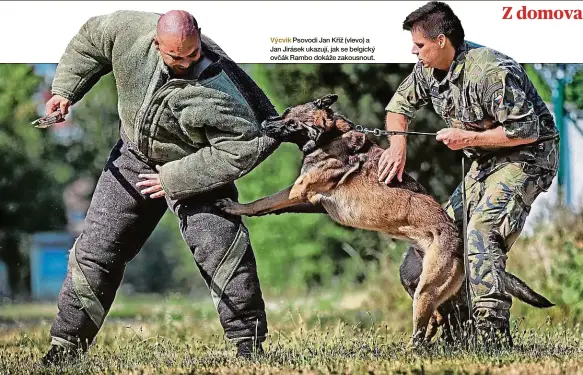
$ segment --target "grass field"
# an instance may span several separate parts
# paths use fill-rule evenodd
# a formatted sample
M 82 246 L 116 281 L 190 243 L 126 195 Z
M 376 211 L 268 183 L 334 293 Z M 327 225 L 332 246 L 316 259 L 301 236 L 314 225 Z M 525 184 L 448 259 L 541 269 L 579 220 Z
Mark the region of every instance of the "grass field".
M 56 308 L 53 304 L 24 304 L 0 305 L 0 374 L 47 373 L 83 374 L 92 373 L 152 374 L 167 373 L 204 374 L 286 374 L 290 373 L 313 374 L 379 374 L 383 373 L 408 374 L 583 374 L 583 333 L 578 325 L 564 324 L 546 317 L 548 312 L 526 308 L 534 318 L 523 321 L 514 321 L 513 328 L 517 348 L 495 352 L 463 349 L 439 344 L 419 352 L 406 351 L 410 321 L 407 310 L 383 311 L 368 308 L 360 295 L 331 294 L 324 296 L 297 298 L 284 302 L 272 299 L 267 301 L 270 335 L 265 344 L 266 356 L 258 361 L 235 359 L 235 351 L 224 339 L 210 297 L 194 303 L 184 296 L 118 298 L 91 351 L 77 363 L 53 368 L 41 368 L 36 363 L 48 347 L 48 333 Z M 514 317 L 526 307 L 516 302 Z

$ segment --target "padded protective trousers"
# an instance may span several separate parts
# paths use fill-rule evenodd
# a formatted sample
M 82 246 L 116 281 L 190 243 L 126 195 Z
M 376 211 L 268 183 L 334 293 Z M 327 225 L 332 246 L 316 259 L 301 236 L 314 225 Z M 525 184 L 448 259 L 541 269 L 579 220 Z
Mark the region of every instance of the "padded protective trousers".
M 247 229 L 240 218 L 223 213 L 213 206 L 216 199 L 226 198 L 237 199 L 237 192 L 234 184 L 178 201 L 161 198 L 155 199 L 142 195 L 136 185 L 139 173 L 156 173 L 154 166 L 139 157 L 124 141 L 120 140 L 113 149 L 97 184 L 86 218 L 83 232 L 76 240 L 70 252 L 67 275 L 58 298 L 58 312 L 51 330 L 52 344 L 87 349 L 97 335 L 112 304 L 123 277 L 125 267 L 138 253 L 168 208 L 178 216 L 182 236 L 194 254 L 194 260 L 209 288 L 227 339 L 235 343 L 241 340 L 252 339 L 264 341 L 267 330 L 265 307 L 257 273 L 256 264 Z

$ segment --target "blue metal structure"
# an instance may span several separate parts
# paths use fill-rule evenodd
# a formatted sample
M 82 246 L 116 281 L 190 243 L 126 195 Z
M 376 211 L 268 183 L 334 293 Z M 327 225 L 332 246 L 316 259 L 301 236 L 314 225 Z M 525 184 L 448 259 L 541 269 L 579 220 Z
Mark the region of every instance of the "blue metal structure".
M 0 298 L 4 297 L 8 297 L 10 294 L 10 290 L 8 280 L 8 269 L 5 263 L 1 261 L 0 262 Z
M 31 294 L 34 299 L 56 299 L 66 275 L 69 251 L 73 243 L 73 237 L 67 233 L 55 232 L 43 232 L 32 235 L 32 243 L 30 256 L 31 274 Z

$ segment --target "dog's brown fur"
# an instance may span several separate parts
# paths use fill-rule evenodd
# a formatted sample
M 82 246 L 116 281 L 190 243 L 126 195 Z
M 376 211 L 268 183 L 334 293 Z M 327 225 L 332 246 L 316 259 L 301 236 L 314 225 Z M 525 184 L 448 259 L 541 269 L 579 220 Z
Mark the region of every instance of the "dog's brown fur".
M 441 319 L 437 312 L 428 331 L 431 317 L 440 305 L 459 290 L 464 278 L 463 258 L 459 251 L 461 238 L 453 222 L 440 205 L 422 186 L 407 173 L 403 173 L 403 182 L 394 180 L 388 186 L 378 181 L 378 161 L 384 150 L 372 142 L 363 134 L 354 130 L 350 121 L 332 111 L 330 107 L 338 98 L 334 95 L 329 95 L 315 101 L 287 109 L 282 116 L 266 120 L 262 125 L 266 134 L 282 141 L 295 142 L 304 152 L 301 174 L 292 186 L 280 192 L 247 204 L 240 204 L 227 199 L 217 203 L 225 212 L 236 215 L 257 216 L 273 213 L 294 212 L 326 212 L 335 221 L 346 226 L 382 232 L 394 238 L 406 240 L 414 244 L 423 252 L 422 269 L 413 294 L 413 343 L 432 337 Z

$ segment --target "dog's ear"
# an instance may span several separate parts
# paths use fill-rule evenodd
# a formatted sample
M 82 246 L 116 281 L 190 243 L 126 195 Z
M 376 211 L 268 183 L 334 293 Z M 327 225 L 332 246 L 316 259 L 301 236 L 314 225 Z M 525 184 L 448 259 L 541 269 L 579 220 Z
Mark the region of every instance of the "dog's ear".
M 322 108 L 329 107 L 337 101 L 338 97 L 338 95 L 334 94 L 330 94 L 315 100 L 314 103 L 316 107 L 321 109 Z
M 364 145 L 366 141 L 366 135 L 363 133 L 358 132 L 354 131 L 350 131 L 342 135 L 342 137 L 345 141 L 345 143 L 352 152 L 356 152 L 360 150 Z

